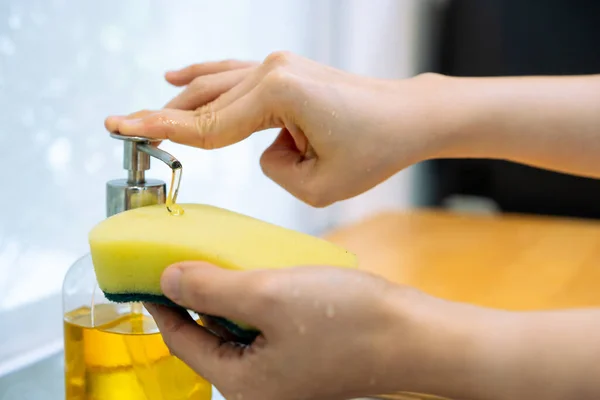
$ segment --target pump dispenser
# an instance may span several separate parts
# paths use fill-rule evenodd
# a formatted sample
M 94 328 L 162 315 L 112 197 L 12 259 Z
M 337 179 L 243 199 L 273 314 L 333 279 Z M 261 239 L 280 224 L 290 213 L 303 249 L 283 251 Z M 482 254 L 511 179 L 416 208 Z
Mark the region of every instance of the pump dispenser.
M 170 353 L 165 345 L 153 319 L 139 303 L 121 304 L 112 303 L 105 298 L 97 283 L 91 258 L 88 253 L 73 264 L 68 271 L 63 282 L 63 298 L 66 400 L 119 400 L 123 399 L 148 400 L 210 400 L 212 396 L 211 385 Z M 150 168 L 151 157 L 163 162 L 173 170 L 181 170 L 181 163 L 167 152 L 157 148 L 157 141 L 147 138 L 111 134 L 111 138 L 123 141 L 123 167 L 127 172 L 127 177 L 106 182 L 106 217 L 131 209 L 156 204 L 166 204 L 166 183 L 160 180 L 146 178 L 146 173 Z
M 153 179 L 146 179 L 145 172 L 150 169 L 151 157 L 161 160 L 173 170 L 181 168 L 181 163 L 167 152 L 159 149 L 154 145 L 159 141 L 146 138 L 125 136 L 111 133 L 111 137 L 124 141 L 124 147 L 123 168 L 128 171 L 127 179 L 117 179 L 107 182 L 106 191 L 107 217 L 126 210 L 148 205 L 166 203 L 166 185 L 164 181 Z

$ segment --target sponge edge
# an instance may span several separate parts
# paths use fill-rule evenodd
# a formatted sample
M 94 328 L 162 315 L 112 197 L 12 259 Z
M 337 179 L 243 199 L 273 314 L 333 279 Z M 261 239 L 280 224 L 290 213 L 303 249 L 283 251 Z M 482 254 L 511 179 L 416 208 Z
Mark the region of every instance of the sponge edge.
M 249 345 L 260 335 L 259 331 L 247 325 L 233 322 L 225 318 L 198 313 L 203 319 L 207 319 L 224 329 L 233 337 L 235 342 L 242 344 Z M 170 307 L 181 309 L 183 308 L 164 296 L 138 293 L 119 293 L 119 294 L 104 292 L 105 297 L 110 301 L 117 303 L 142 302 L 147 303 L 164 305 Z M 225 340 L 227 338 L 221 337 Z

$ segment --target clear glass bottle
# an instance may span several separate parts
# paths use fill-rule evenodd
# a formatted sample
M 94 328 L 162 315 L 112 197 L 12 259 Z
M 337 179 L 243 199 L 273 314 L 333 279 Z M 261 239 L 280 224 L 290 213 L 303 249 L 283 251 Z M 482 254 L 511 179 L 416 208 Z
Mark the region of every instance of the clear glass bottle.
M 210 400 L 212 396 L 212 386 L 177 358 L 171 355 L 161 336 L 153 319 L 140 303 L 116 304 L 107 300 L 98 286 L 91 257 L 88 253 L 75 262 L 67 272 L 63 285 L 63 298 L 66 400 Z M 124 166 L 129 172 L 129 178 L 107 182 L 107 216 L 132 208 L 165 202 L 165 182 L 145 179 L 144 171 L 149 169 L 149 155 L 156 156 L 164 161 L 178 162 L 168 154 L 149 144 L 146 138 L 125 138 L 116 135 L 112 136 L 125 141 Z

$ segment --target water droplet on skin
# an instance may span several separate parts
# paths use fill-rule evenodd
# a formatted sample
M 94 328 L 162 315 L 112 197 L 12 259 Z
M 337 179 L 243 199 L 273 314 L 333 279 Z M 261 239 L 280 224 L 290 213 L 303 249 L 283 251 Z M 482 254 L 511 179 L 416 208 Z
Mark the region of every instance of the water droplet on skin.
M 337 115 L 335 111 L 332 111 L 331 115 L 335 118 Z
M 367 172 L 371 172 L 371 168 L 367 168 L 366 171 Z
M 332 133 L 332 132 L 330 129 L 328 132 L 328 135 L 331 135 Z
M 329 318 L 333 318 L 335 315 L 335 309 L 333 305 L 329 304 L 326 309 L 326 316 Z
M 376 380 L 375 378 L 371 378 L 369 381 L 369 385 L 374 386 L 376 384 Z
M 302 180 L 301 179 L 300 184 L 304 184 L 304 180 Z
M 303 104 L 305 106 L 309 105 L 308 104 L 308 102 L 306 99 Z
M 302 335 L 306 334 L 306 327 L 303 325 L 299 325 L 298 328 L 298 332 L 301 336 Z

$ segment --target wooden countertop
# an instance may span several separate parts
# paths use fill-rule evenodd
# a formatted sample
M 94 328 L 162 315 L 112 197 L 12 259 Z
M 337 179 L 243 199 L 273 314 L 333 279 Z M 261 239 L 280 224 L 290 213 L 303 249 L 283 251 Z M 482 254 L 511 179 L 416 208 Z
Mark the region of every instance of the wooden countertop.
M 517 310 L 563 308 L 600 305 L 600 222 L 542 217 L 511 215 L 491 216 L 463 215 L 431 210 L 415 210 L 408 212 L 385 212 L 358 223 L 337 229 L 329 233 L 326 238 L 347 248 L 359 257 L 361 268 L 384 276 L 394 282 L 413 286 L 438 297 L 485 306 Z

